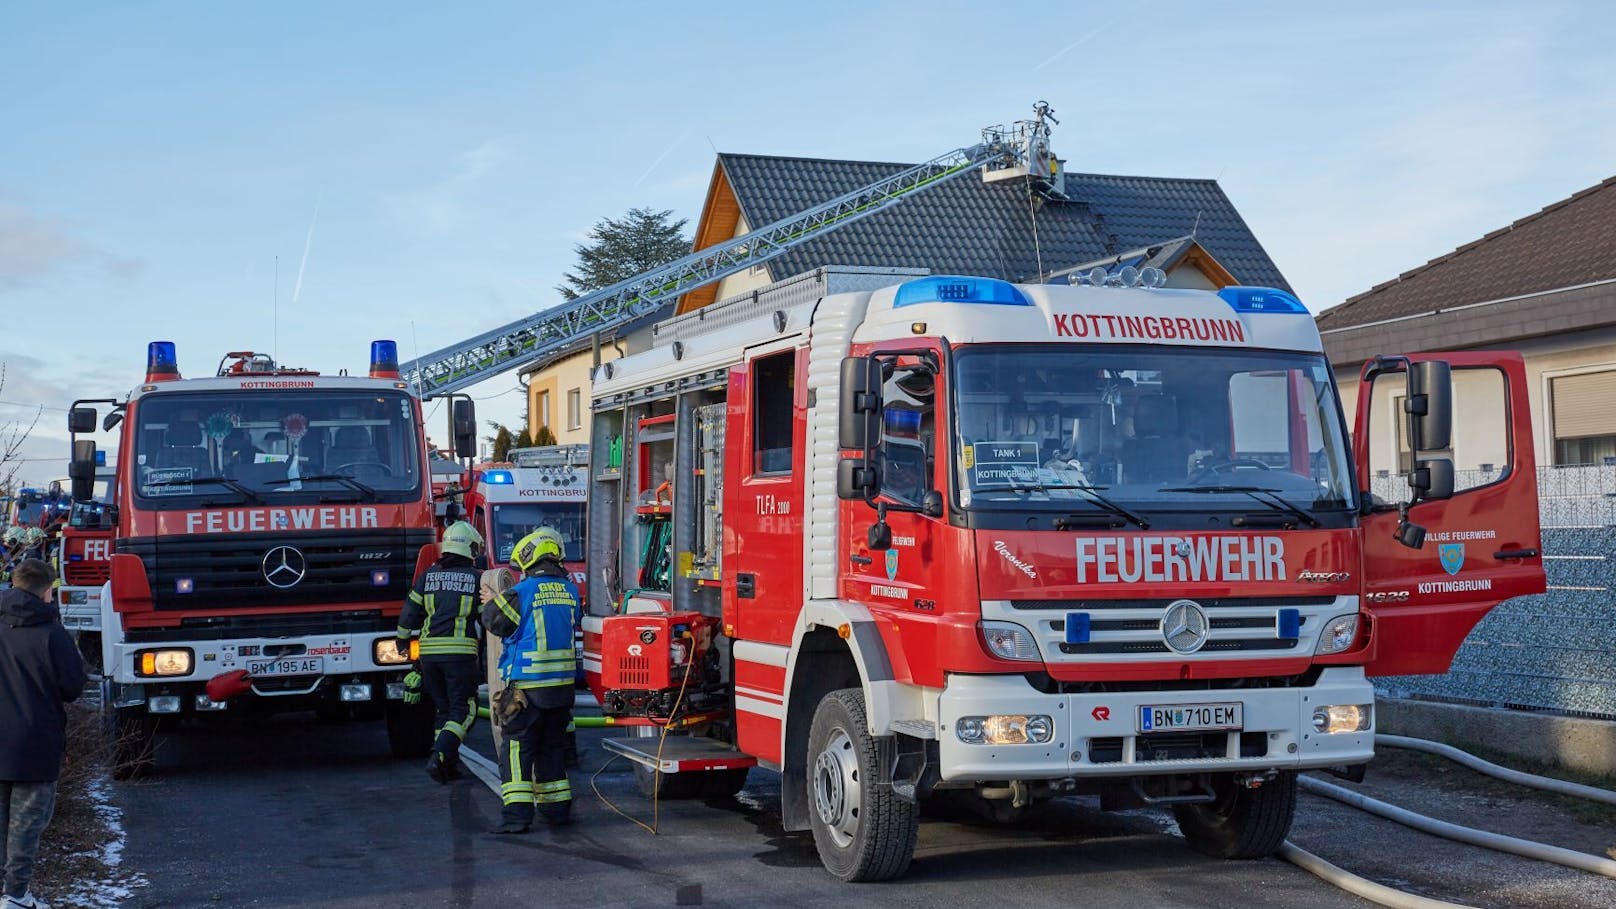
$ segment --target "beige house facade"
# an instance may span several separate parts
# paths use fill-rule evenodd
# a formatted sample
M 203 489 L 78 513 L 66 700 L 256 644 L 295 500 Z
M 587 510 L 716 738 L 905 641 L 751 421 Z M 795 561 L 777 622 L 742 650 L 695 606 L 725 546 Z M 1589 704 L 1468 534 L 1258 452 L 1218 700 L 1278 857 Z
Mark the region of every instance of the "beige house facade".
M 1322 312 L 1317 321 L 1349 415 L 1356 409 L 1362 365 L 1373 355 L 1421 351 L 1513 350 L 1525 359 L 1537 464 L 1541 466 L 1616 465 L 1616 178 L 1610 179 Z M 1505 416 L 1498 408 L 1500 378 L 1495 371 L 1461 370 L 1455 377 L 1455 468 L 1483 472 L 1508 460 L 1503 445 Z M 1407 452 L 1398 427 L 1399 391 L 1388 383 L 1377 383 L 1371 414 L 1372 468 L 1406 470 Z

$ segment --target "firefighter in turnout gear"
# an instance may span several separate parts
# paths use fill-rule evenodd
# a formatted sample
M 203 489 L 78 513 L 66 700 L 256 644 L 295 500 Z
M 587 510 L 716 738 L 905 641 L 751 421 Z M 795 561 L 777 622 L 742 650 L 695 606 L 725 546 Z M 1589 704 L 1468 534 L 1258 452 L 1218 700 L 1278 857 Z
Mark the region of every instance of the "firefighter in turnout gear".
M 536 813 L 549 825 L 570 823 L 572 798 L 566 771 L 565 734 L 571 719 L 576 661 L 574 649 L 574 622 L 580 606 L 578 591 L 563 569 L 561 537 L 553 530 L 542 527 L 516 543 L 510 561 L 525 577 L 484 607 L 483 620 L 488 630 L 504 639 L 499 671 L 506 684 L 496 710 L 506 743 L 501 763 L 503 813 L 499 833 L 526 833 Z
M 418 642 L 418 669 L 424 689 L 434 705 L 436 736 L 426 771 L 440 785 L 460 776 L 459 749 L 477 714 L 478 664 L 478 608 L 480 604 L 479 571 L 473 566 L 484 540 L 468 522 L 457 522 L 445 530 L 440 546 L 442 555 L 418 580 L 404 604 L 397 631 L 399 651 L 407 654 L 412 640 Z

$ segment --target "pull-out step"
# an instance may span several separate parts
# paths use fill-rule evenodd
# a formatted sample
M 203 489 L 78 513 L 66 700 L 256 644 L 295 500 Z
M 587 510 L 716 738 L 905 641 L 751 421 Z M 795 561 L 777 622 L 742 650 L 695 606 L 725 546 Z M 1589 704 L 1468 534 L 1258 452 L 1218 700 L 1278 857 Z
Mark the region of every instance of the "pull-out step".
M 655 736 L 601 740 L 605 750 L 666 774 L 685 772 L 749 768 L 756 765 L 756 759 L 714 739 L 698 738 L 686 735 L 669 735 L 662 741 L 659 760 L 659 738 Z

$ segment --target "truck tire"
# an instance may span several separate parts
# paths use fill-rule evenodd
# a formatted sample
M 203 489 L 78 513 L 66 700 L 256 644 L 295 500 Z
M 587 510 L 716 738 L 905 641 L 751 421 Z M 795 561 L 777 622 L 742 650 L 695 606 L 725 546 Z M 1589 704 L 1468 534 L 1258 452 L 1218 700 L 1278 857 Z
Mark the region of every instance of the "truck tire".
M 1221 775 L 1214 780 L 1215 801 L 1209 803 L 1174 806 L 1174 814 L 1189 846 L 1194 850 L 1213 857 L 1229 859 L 1260 859 L 1274 854 L 1285 841 L 1292 824 L 1296 802 L 1297 780 L 1295 771 L 1284 771 L 1257 789 L 1249 789 L 1236 783 L 1231 775 Z
M 142 707 L 110 708 L 105 717 L 106 729 L 109 741 L 110 773 L 114 780 L 124 781 L 148 775 L 154 766 L 157 727 L 156 718 L 146 713 Z
M 434 740 L 434 721 L 432 707 L 426 703 L 408 704 L 398 701 L 389 701 L 384 712 L 390 749 L 394 757 L 405 759 L 422 759 L 431 751 Z
M 816 709 L 810 730 L 806 766 L 810 821 L 817 851 L 828 872 L 845 882 L 890 880 L 904 874 L 912 859 L 918 836 L 918 813 L 916 805 L 897 796 L 884 778 L 876 740 L 869 734 L 862 690 L 844 689 L 827 693 Z

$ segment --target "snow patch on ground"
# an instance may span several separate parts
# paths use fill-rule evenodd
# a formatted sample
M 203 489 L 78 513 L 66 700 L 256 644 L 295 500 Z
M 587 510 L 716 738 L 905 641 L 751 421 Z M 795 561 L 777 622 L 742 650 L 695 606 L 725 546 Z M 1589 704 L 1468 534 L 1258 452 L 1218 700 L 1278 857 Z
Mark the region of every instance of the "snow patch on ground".
M 103 776 L 91 782 L 85 790 L 93 802 L 97 817 L 102 823 L 107 839 L 96 849 L 89 852 L 89 857 L 103 867 L 103 873 L 91 879 L 77 881 L 65 892 L 57 895 L 54 905 L 79 909 L 116 909 L 132 898 L 136 889 L 146 886 L 148 882 L 142 874 L 121 870 L 122 855 L 126 844 L 126 832 L 123 822 L 123 811 L 112 802 L 110 782 Z

